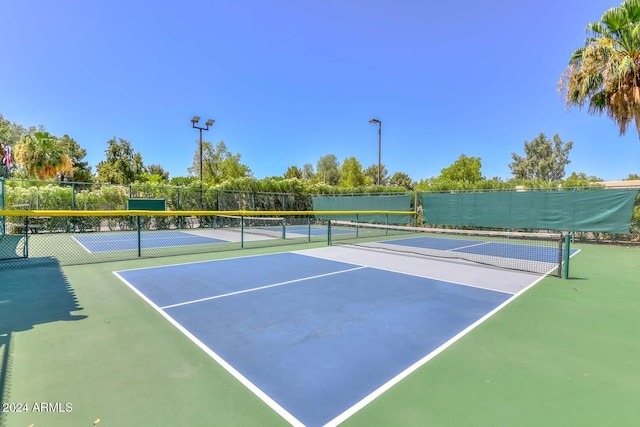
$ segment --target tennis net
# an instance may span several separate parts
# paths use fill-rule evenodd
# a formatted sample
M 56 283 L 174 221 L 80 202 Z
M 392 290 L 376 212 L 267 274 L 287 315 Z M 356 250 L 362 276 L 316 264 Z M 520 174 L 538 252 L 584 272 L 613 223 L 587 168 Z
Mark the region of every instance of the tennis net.
M 451 259 L 508 269 L 544 274 L 562 275 L 563 239 L 561 234 L 536 232 L 498 231 L 428 228 L 348 222 L 333 220 L 330 225 L 329 236 L 331 244 L 352 244 L 366 247 L 374 250 L 400 252 L 413 255 Z
M 269 238 L 286 238 L 286 227 L 284 217 L 274 217 L 262 216 L 258 217 L 248 216 L 224 215 L 216 215 L 213 219 L 213 228 L 216 228 L 232 232 L 252 234 Z

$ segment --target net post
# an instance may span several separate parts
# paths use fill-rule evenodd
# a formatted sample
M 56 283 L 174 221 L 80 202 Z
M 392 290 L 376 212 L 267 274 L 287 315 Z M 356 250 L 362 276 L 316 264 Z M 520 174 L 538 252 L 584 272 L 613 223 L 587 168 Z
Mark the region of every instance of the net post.
M 327 223 L 327 245 L 331 245 L 331 220 L 329 219 Z
M 389 215 L 390 214 L 386 213 L 386 226 L 387 228 L 385 230 L 385 235 L 388 235 L 389 231 Z
M 560 233 L 560 237 L 558 241 L 558 249 L 557 266 L 557 270 L 558 270 L 556 274 L 558 278 L 562 278 L 563 258 L 563 247 L 564 239 L 562 233 Z
M 283 216 L 282 219 L 282 238 L 283 240 L 286 239 L 286 216 Z
M 567 233 L 564 237 L 564 270 L 563 272 L 565 280 L 569 278 L 569 273 L 570 251 L 570 237 L 571 237 L 569 233 Z
M 360 237 L 359 236 L 359 218 L 357 213 L 356 215 L 356 238 Z

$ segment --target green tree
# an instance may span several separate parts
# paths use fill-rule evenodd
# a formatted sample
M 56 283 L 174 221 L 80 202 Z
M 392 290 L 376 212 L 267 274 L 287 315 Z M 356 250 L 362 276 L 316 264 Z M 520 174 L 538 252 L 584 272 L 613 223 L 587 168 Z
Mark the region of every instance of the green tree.
M 197 177 L 192 176 L 184 177 L 180 176 L 178 177 L 172 177 L 169 182 L 170 185 L 175 186 L 188 186 L 196 182 L 197 182 Z
M 227 180 L 251 176 L 251 169 L 240 162 L 241 155 L 232 153 L 228 150 L 224 141 L 220 141 L 214 149 L 212 143 L 204 140 L 202 155 L 202 177 L 203 181 L 214 184 L 217 184 Z M 189 173 L 198 177 L 200 172 L 200 153 L 198 148 L 195 153 L 192 166 L 188 169 Z
M 16 171 L 15 151 L 16 147 L 23 137 L 28 134 L 32 134 L 38 131 L 44 132 L 44 128 L 40 126 L 36 128 L 32 126 L 26 129 L 21 125 L 13 123 L 6 119 L 0 113 L 0 161 L 6 155 L 7 151 L 12 150 L 12 167 L 10 168 L 5 164 L 0 163 L 0 177 L 10 177 L 14 171 Z M 26 176 L 26 171 L 22 170 L 25 178 Z
M 5 178 L 10 177 L 11 173 L 11 169 L 13 165 L 11 159 L 7 160 L 10 154 L 11 146 L 7 145 L 6 146 L 0 142 L 0 178 Z
M 316 176 L 320 181 L 330 185 L 338 185 L 340 178 L 340 166 L 339 162 L 337 158 L 334 154 L 327 154 L 319 159 L 317 163 L 316 172 Z
M 364 173 L 365 177 L 371 178 L 366 182 L 371 182 L 371 184 L 378 184 L 378 164 L 373 164 L 365 169 L 363 173 Z M 380 185 L 386 185 L 389 183 L 388 172 L 387 168 L 382 163 L 380 166 Z
M 142 179 L 145 173 L 145 169 L 141 154 L 134 151 L 129 141 L 115 137 L 107 142 L 108 146 L 105 152 L 106 156 L 106 160 L 99 162 L 97 166 L 98 179 L 103 182 L 108 182 L 114 184 L 129 184 Z
M 393 186 L 400 187 L 404 188 L 408 190 L 413 190 L 413 182 L 409 175 L 403 172 L 396 172 L 390 177 L 389 184 Z
M 563 143 L 557 133 L 553 138 L 553 143 L 546 137 L 544 133 L 540 133 L 538 137 L 529 142 L 525 141 L 524 144 L 525 157 L 512 153 L 513 162 L 509 164 L 515 178 L 519 179 L 532 180 L 536 179 L 545 182 L 554 182 L 559 181 L 565 176 L 565 166 L 571 162 L 568 158 L 573 142 Z
M 602 179 L 594 176 L 587 176 L 587 174 L 583 172 L 572 172 L 570 176 L 563 182 L 563 186 L 568 188 L 571 187 L 587 187 L 595 183 L 604 181 Z
M 151 164 L 146 167 L 146 180 L 153 184 L 169 183 L 169 172 L 164 169 L 161 165 L 157 164 Z
M 59 141 L 69 156 L 73 164 L 73 169 L 72 173 L 61 177 L 62 180 L 72 180 L 78 182 L 88 182 L 92 181 L 92 175 L 91 168 L 87 162 L 82 160 L 86 157 L 86 150 L 83 148 L 72 138 L 66 134 Z
M 284 175 L 285 178 L 289 179 L 294 178 L 301 179 L 302 177 L 302 171 L 296 166 L 290 166 Z
M 624 180 L 640 180 L 640 175 L 638 174 L 629 174 L 628 177 L 623 179 Z
M 60 174 L 68 174 L 73 172 L 73 163 L 65 148 L 59 139 L 48 132 L 38 131 L 24 135 L 20 141 L 16 146 L 14 152 L 16 162 L 20 164 L 24 169 L 29 178 L 37 178 L 42 180 L 56 177 Z
M 303 165 L 302 174 L 302 179 L 309 180 L 313 180 L 316 174 L 315 175 L 314 169 L 311 163 L 307 163 Z
M 584 46 L 575 50 L 570 57 L 568 67 L 560 79 L 559 89 L 566 99 L 567 107 L 576 106 L 581 108 L 587 105 L 589 114 L 605 114 L 617 124 L 621 135 L 625 134 L 629 125 L 634 122 L 640 137 L 640 0 L 626 0 L 618 7 L 611 8 L 602 15 L 600 21 L 587 24 L 587 36 Z
M 1 113 L 0 116 L 0 147 L 8 146 L 13 147 L 20 141 L 22 137 L 26 132 L 23 126 L 11 122 L 5 119 Z
M 350 157 L 345 159 L 341 166 L 340 171 L 339 185 L 342 187 L 349 187 L 347 188 L 363 186 L 365 183 L 365 177 L 363 173 L 361 163 L 354 157 Z
M 462 153 L 457 160 L 450 166 L 441 170 L 441 174 L 439 178 L 445 181 L 449 181 L 466 183 L 475 184 L 483 179 L 481 172 L 481 159 L 478 157 L 469 157 Z

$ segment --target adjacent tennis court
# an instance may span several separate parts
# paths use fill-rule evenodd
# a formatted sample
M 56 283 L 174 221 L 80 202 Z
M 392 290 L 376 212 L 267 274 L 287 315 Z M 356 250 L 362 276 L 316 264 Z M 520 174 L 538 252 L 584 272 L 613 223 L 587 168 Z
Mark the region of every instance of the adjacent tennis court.
M 157 231 L 145 233 L 139 236 L 136 232 L 122 233 L 77 234 L 73 236 L 74 240 L 78 242 L 86 251 L 91 253 L 117 251 L 130 250 L 138 248 L 138 238 L 140 238 L 140 243 L 142 248 L 159 248 L 190 245 L 197 245 L 226 242 L 226 240 L 175 230 L 169 231 Z
M 289 226 L 248 226 L 242 229 L 227 227 L 201 231 L 161 230 L 145 231 L 139 234 L 135 231 L 127 232 L 105 232 L 73 235 L 73 239 L 89 253 L 94 253 L 124 251 L 137 249 L 139 243 L 141 249 L 165 248 L 171 248 L 194 245 L 207 245 L 217 243 L 238 242 L 242 233 L 247 240 L 279 239 L 283 238 L 290 239 L 309 237 L 327 236 L 327 227 L 319 225 L 293 225 Z M 335 229 L 332 233 L 337 234 L 354 234 L 352 230 Z

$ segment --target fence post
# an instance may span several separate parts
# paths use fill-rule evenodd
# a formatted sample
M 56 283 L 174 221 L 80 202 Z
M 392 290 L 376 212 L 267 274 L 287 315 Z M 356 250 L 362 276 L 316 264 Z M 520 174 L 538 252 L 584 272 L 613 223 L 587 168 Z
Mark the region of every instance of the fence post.
M 242 215 L 240 216 L 241 222 L 241 248 L 244 248 L 244 216 Z
M 138 257 L 141 257 L 141 222 L 140 215 L 138 215 L 137 218 L 137 235 L 138 253 Z
M 0 209 L 4 210 L 5 208 L 5 180 L 4 178 L 0 178 Z M 6 225 L 5 218 L 3 215 L 0 219 L 0 234 L 6 234 Z

